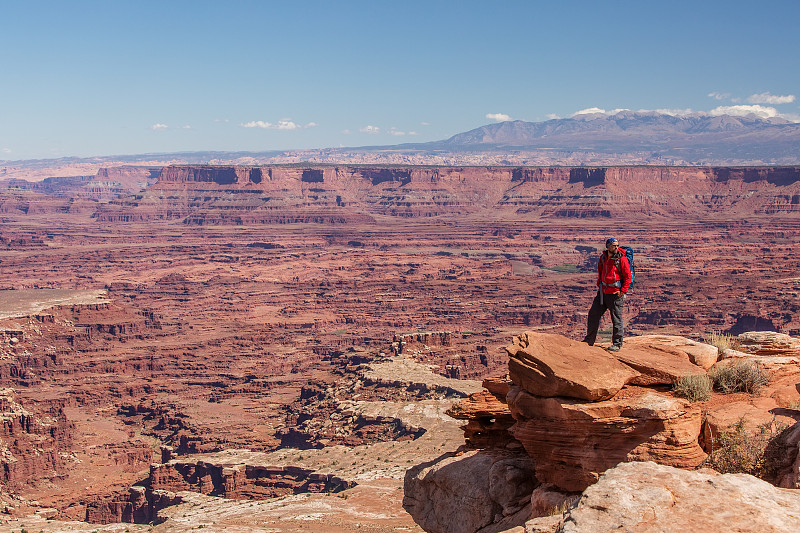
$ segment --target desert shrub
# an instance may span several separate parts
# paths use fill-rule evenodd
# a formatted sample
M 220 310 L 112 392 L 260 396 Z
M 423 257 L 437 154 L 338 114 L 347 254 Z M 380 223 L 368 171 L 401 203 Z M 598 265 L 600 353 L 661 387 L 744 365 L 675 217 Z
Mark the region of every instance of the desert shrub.
M 739 350 L 742 347 L 737 338 L 731 335 L 716 331 L 712 331 L 706 339 L 705 339 L 707 343 L 716 347 L 720 353 L 727 349 Z
M 711 398 L 713 382 L 706 374 L 686 374 L 679 377 L 673 387 L 673 392 L 678 395 L 692 402 L 709 400 Z
M 715 388 L 725 393 L 740 392 L 746 392 L 752 394 L 757 394 L 761 387 L 765 385 L 769 382 L 769 373 L 757 363 L 743 360 L 739 360 L 726 365 L 715 366 L 709 373 L 709 377 L 713 380 Z
M 722 473 L 745 473 L 759 477 L 763 477 L 770 467 L 767 449 L 771 441 L 785 429 L 785 425 L 780 424 L 774 420 L 759 426 L 752 432 L 746 428 L 746 419 L 743 417 L 733 426 L 712 439 L 713 450 L 704 464 L 709 467 Z

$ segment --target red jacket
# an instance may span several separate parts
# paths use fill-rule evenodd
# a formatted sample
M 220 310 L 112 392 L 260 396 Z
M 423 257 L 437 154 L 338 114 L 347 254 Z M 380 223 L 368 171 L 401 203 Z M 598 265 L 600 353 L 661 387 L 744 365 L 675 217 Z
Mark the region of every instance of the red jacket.
M 597 286 L 602 288 L 604 294 L 612 294 L 620 290 L 625 294 L 628 290 L 630 286 L 632 277 L 628 260 L 624 253 L 618 252 L 620 269 L 617 269 L 613 258 L 607 260 L 608 254 L 607 250 L 602 253 L 598 262 L 598 273 Z M 620 270 L 622 275 L 620 277 Z

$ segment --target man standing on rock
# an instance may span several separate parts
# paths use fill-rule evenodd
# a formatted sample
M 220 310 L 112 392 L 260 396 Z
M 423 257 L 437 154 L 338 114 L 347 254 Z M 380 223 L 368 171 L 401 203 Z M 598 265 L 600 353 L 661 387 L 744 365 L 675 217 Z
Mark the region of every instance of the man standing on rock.
M 612 345 L 608 347 L 608 351 L 619 351 L 623 342 L 623 302 L 632 280 L 631 269 L 627 257 L 619 250 L 618 239 L 611 237 L 606 240 L 606 249 L 599 259 L 597 283 L 599 290 L 594 299 L 588 314 L 587 325 L 587 333 L 583 341 L 592 346 L 595 342 L 601 318 L 606 310 L 610 311 L 613 326 Z

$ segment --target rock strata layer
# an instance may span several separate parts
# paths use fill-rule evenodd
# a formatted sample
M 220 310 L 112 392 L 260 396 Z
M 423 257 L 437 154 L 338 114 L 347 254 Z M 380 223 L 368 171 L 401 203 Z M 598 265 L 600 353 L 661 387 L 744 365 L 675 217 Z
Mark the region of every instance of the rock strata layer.
M 566 491 L 581 491 L 596 481 L 602 472 L 625 461 L 652 461 L 680 468 L 695 468 L 707 457 L 698 443 L 701 426 L 701 413 L 699 408 L 685 401 L 647 389 L 631 389 L 610 400 L 589 403 L 567 398 L 544 398 L 533 395 L 519 387 L 512 387 L 507 397 L 508 404 L 516 423 L 510 430 L 511 434 L 522 443 L 528 453 L 534 460 L 537 478 L 544 483 L 550 483 Z

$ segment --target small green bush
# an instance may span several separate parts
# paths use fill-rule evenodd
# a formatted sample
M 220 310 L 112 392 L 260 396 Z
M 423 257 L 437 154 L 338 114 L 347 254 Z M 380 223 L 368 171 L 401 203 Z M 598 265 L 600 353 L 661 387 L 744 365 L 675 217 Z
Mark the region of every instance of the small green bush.
M 687 374 L 679 377 L 673 387 L 674 393 L 692 402 L 701 401 L 706 401 L 711 399 L 713 383 L 711 379 L 705 374 Z
M 724 393 L 741 392 L 746 392 L 750 394 L 757 394 L 762 386 L 766 385 L 769 381 L 769 373 L 757 363 L 743 360 L 739 360 L 726 365 L 720 365 L 713 368 L 709 373 L 709 377 L 713 380 L 715 388 Z

